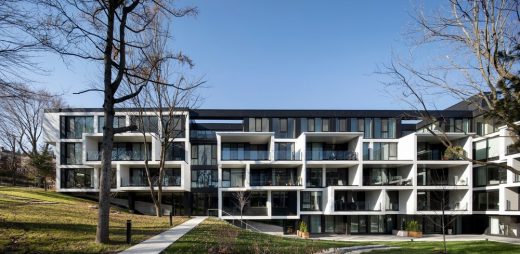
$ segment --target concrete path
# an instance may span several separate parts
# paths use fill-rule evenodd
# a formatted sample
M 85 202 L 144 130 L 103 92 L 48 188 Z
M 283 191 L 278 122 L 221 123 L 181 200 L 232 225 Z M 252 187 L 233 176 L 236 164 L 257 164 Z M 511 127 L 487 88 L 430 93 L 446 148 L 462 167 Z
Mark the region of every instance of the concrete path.
M 138 244 L 133 246 L 126 250 L 119 253 L 126 254 L 158 254 L 191 230 L 207 218 L 208 217 L 195 217 L 158 235 L 152 237 Z

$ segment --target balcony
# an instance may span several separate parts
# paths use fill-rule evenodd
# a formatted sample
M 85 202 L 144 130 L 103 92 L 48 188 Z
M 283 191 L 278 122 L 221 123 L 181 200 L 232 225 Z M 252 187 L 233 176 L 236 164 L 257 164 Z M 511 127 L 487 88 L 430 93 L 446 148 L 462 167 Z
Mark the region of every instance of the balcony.
M 509 145 L 508 144 L 506 151 L 506 155 L 511 155 L 520 153 L 520 148 L 517 146 L 513 144 Z
M 143 161 L 145 160 L 145 156 L 143 152 L 125 151 L 119 151 L 117 152 L 113 152 L 112 155 L 112 161 Z M 87 151 L 87 161 L 100 161 L 102 156 L 102 152 L 94 151 Z M 152 159 L 151 158 L 151 156 L 149 152 L 148 154 L 148 160 Z
M 301 161 L 301 154 L 300 152 L 284 151 L 275 151 L 274 156 L 275 154 L 275 160 L 278 161 Z
M 128 177 L 121 177 L 121 187 L 148 187 L 149 185 L 147 176 L 144 169 L 130 169 L 132 176 Z M 180 169 L 166 169 L 164 177 L 162 181 L 162 187 L 176 187 L 181 186 L 181 179 L 180 175 L 181 175 Z M 150 169 L 151 179 L 153 186 L 158 186 L 160 178 L 159 179 L 158 169 Z
M 334 211 L 381 211 L 381 204 L 377 201 L 380 191 L 350 191 L 336 190 L 334 194 Z
M 364 176 L 363 179 L 363 185 L 366 186 L 411 186 L 413 181 L 412 177 L 408 178 L 401 176 L 391 176 L 385 177 L 375 176 L 377 177 Z
M 407 176 L 409 172 L 409 168 L 365 168 L 363 171 L 363 185 L 366 186 L 412 186 L 412 178 Z
M 247 160 L 254 161 L 269 160 L 269 150 L 267 145 L 260 144 L 238 143 L 222 143 L 222 152 L 221 161 L 236 161 Z
M 190 133 L 190 139 L 216 139 L 216 131 L 212 130 L 191 130 Z
M 298 169 L 294 168 L 282 168 L 280 169 L 251 169 L 250 184 L 252 186 L 302 186 L 301 178 L 298 173 Z
M 467 203 L 463 202 L 446 202 L 444 206 L 444 210 L 447 211 L 467 211 L 468 207 L 467 208 Z M 442 211 L 442 206 L 440 203 L 432 204 L 428 205 L 428 204 L 420 202 L 418 202 L 417 206 L 417 210 L 420 211 Z
M 357 153 L 349 151 L 333 150 L 324 150 L 322 151 L 308 151 L 307 154 L 307 160 L 310 161 L 325 161 L 346 160 L 350 160 L 348 161 L 356 160 L 358 159 L 357 154 Z
M 433 150 L 421 150 L 417 152 L 417 160 L 464 160 L 464 157 L 467 157 L 467 154 L 464 150 L 463 157 L 453 156 L 449 156 L 445 155 L 445 153 L 446 149 L 435 149 Z

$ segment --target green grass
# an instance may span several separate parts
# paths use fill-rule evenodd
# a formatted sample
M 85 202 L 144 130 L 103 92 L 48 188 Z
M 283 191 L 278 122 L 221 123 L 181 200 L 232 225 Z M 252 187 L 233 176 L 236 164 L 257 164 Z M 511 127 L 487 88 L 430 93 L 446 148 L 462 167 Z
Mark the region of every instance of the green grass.
M 463 242 L 447 242 L 448 253 L 466 254 L 486 254 L 491 253 L 495 254 L 516 253 L 520 253 L 520 245 L 516 245 L 489 241 L 467 241 Z M 443 247 L 442 242 L 419 242 L 389 242 L 378 243 L 378 244 L 390 246 L 400 247 L 400 249 L 395 249 L 383 251 L 373 251 L 369 253 L 399 254 L 403 253 L 412 254 L 435 253 L 442 253 Z
M 387 250 L 383 251 L 373 251 L 369 253 L 440 253 L 442 246 L 442 242 L 353 242 L 332 241 L 306 240 L 296 238 L 280 237 L 247 231 L 234 226 L 226 222 L 213 218 L 209 218 L 169 247 L 165 252 L 168 253 L 278 253 L 315 253 L 324 249 L 344 247 L 359 245 L 382 245 L 400 247 L 400 249 Z M 486 241 L 475 241 L 471 242 L 448 242 L 448 253 L 480 253 L 484 254 L 493 253 L 520 253 L 520 245 L 516 245 Z
M 290 253 L 315 253 L 323 249 L 345 247 L 356 245 L 362 245 L 368 243 L 359 243 L 345 242 L 329 241 L 307 240 L 268 235 L 243 230 L 228 223 L 214 218 L 208 218 L 198 226 L 173 244 L 164 252 L 169 253 L 275 253 L 279 254 Z
M 119 209 L 113 208 L 110 217 L 110 244 L 98 244 L 94 243 L 97 220 L 97 209 L 91 207 L 95 202 L 69 196 L 49 191 L 46 192 L 40 189 L 4 187 L 0 187 L 0 253 L 115 253 L 131 246 L 125 243 L 126 237 L 126 220 L 132 220 L 133 234 L 132 239 L 133 245 L 169 228 L 169 217 L 158 218 L 151 216 L 129 214 Z M 188 219 L 184 217 L 175 217 L 174 224 L 180 224 Z

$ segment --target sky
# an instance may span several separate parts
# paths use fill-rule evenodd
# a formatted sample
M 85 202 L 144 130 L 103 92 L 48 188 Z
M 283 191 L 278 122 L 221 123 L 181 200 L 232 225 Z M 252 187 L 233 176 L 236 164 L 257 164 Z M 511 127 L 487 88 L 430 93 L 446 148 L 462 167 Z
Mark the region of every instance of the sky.
M 411 45 L 404 36 L 413 22 L 411 15 L 417 6 L 416 2 L 409 0 L 377 1 L 300 1 L 278 0 L 260 1 L 224 0 L 220 1 L 208 0 L 176 0 L 177 7 L 196 6 L 199 11 L 198 16 L 174 19 L 172 25 L 174 38 L 170 43 L 170 47 L 189 56 L 196 63 L 188 75 L 206 81 L 205 86 L 198 91 L 203 100 L 199 108 L 299 109 L 402 109 L 408 107 L 395 94 L 389 93 L 383 83 L 387 78 L 375 73 L 378 67 L 390 62 L 392 55 L 408 54 Z M 34 77 L 38 84 L 63 95 L 70 107 L 102 107 L 102 93 L 90 93 L 79 95 L 71 94 L 86 88 L 93 83 L 103 81 L 100 77 L 101 69 L 93 63 L 67 59 L 63 60 L 55 56 L 45 56 L 40 59 L 41 66 L 51 71 L 47 75 Z M 426 1 L 426 9 L 437 8 L 438 1 Z M 439 101 L 440 105 L 448 106 L 452 101 Z

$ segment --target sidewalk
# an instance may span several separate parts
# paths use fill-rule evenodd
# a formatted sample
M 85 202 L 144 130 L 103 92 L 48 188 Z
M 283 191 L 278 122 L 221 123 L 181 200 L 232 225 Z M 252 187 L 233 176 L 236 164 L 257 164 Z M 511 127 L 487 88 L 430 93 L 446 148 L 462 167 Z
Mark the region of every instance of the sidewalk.
M 191 230 L 207 218 L 208 217 L 196 217 L 187 221 L 182 224 L 172 228 L 158 235 L 152 237 L 138 244 L 133 246 L 122 252 L 119 253 L 124 254 L 158 254 Z

